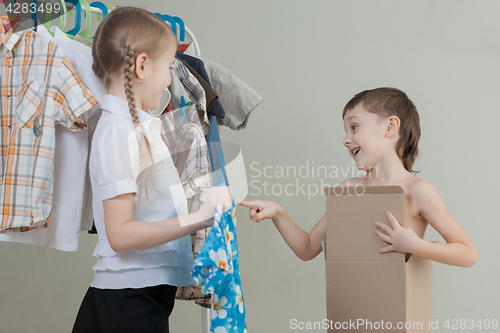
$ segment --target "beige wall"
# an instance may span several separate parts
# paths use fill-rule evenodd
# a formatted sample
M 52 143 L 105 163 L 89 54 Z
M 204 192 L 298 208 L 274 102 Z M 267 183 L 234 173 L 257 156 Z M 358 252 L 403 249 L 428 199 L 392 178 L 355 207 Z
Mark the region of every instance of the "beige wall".
M 313 166 L 335 166 L 351 173 L 353 164 L 341 142 L 344 134 L 341 111 L 345 103 L 358 91 L 381 86 L 394 86 L 406 91 L 419 110 L 422 128 L 421 153 L 416 166 L 422 170 L 420 176 L 432 182 L 443 198 L 450 212 L 466 231 L 477 247 L 480 258 L 473 268 L 465 269 L 434 263 L 434 318 L 439 320 L 441 333 L 446 319 L 500 319 L 499 255 L 498 236 L 500 229 L 496 212 L 500 198 L 496 186 L 500 185 L 497 167 L 500 163 L 498 154 L 500 113 L 498 99 L 500 88 L 500 2 L 494 0 L 356 1 L 303 0 L 209 1 L 112 1 L 113 4 L 140 6 L 149 10 L 181 17 L 198 38 L 203 55 L 232 70 L 266 99 L 250 117 L 247 128 L 239 132 L 223 129 L 222 138 L 241 146 L 250 182 L 255 180 L 247 198 L 273 200 L 283 205 L 301 227 L 309 231 L 325 211 L 325 196 L 313 195 L 256 195 L 256 187 L 264 191 L 264 180 L 277 191 L 289 183 L 297 184 L 295 179 L 256 176 L 264 167 Z M 33 246 L 0 244 L 1 269 L 0 278 L 0 332 L 69 332 L 86 289 L 92 278 L 94 259 L 91 255 L 97 236 L 84 234 L 80 239 L 79 253 L 65 253 Z M 270 222 L 254 223 L 247 218 L 247 209 L 241 207 L 238 214 L 238 233 L 242 280 L 250 332 L 291 332 L 290 319 L 305 322 L 319 321 L 326 317 L 324 263 L 322 255 L 309 262 L 300 262 L 288 248 Z M 171 320 L 172 332 L 200 332 L 200 310 L 191 304 L 177 301 Z M 311 177 L 298 179 L 306 187 L 321 186 L 321 178 Z M 443 239 L 435 231 L 428 229 L 426 240 Z M 351 174 L 322 181 L 333 186 Z

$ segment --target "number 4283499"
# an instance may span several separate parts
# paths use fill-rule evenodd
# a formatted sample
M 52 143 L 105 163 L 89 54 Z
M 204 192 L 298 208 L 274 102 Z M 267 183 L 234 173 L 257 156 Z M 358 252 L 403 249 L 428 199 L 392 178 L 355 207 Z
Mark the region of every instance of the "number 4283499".
M 60 13 L 61 7 L 59 3 L 52 4 L 52 3 L 39 2 L 38 7 L 36 3 L 23 3 L 21 4 L 16 2 L 15 4 L 9 3 L 6 8 L 6 12 L 11 13 L 17 14 L 22 13 L 34 13 L 38 11 L 40 13 L 52 13 L 53 10 L 56 13 Z
M 477 320 L 471 319 L 468 320 L 464 319 L 448 319 L 443 326 L 444 328 L 452 330 L 476 329 L 486 329 L 484 330 L 492 329 L 496 330 L 499 326 L 498 320 L 496 319 L 491 320 L 487 319 L 482 320 L 482 319 Z

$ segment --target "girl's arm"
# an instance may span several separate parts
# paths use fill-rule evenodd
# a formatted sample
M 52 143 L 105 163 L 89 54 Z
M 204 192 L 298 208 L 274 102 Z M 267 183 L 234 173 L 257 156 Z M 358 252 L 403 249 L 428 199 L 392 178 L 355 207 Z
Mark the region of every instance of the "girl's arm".
M 393 225 L 394 230 L 382 224 L 376 225 L 386 232 L 388 236 L 378 231 L 377 232 L 380 238 L 392 245 L 380 250 L 383 252 L 389 252 L 394 251 L 415 253 L 413 254 L 446 264 L 467 267 L 473 266 L 477 259 L 477 254 L 473 244 L 463 229 L 449 213 L 442 198 L 432 184 L 422 179 L 415 187 L 412 194 L 413 199 L 420 212 L 420 216 L 432 226 L 443 237 L 447 244 L 437 244 L 422 240 L 411 229 L 401 227 L 395 218 L 390 213 L 388 216 Z
M 106 233 L 111 247 L 116 252 L 127 252 L 155 247 L 187 235 L 212 225 L 216 205 L 223 204 L 225 212 L 230 208 L 232 200 L 228 187 L 214 187 L 207 193 L 206 202 L 202 206 L 198 212 L 157 222 L 143 222 L 133 221 L 134 194 L 130 193 L 125 194 L 103 201 Z
M 250 218 L 255 222 L 259 222 L 265 219 L 271 219 L 287 244 L 300 259 L 305 261 L 315 258 L 322 250 L 321 241 L 326 240 L 326 214 L 322 217 L 309 233 L 300 228 L 291 218 L 282 206 L 274 202 L 257 200 L 255 201 L 241 201 L 237 204 L 250 208 L 249 213 Z

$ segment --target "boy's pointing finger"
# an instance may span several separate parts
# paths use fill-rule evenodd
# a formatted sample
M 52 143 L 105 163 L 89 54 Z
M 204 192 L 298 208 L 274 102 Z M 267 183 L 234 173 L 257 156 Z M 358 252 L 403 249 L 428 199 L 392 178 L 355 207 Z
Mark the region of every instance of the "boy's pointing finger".
M 243 206 L 253 209 L 257 210 L 258 211 L 260 210 L 260 206 L 259 206 L 257 201 L 238 201 L 237 204 Z
M 239 201 L 235 202 L 239 205 L 241 205 L 246 207 L 251 208 L 255 205 L 250 202 L 245 201 L 241 200 Z

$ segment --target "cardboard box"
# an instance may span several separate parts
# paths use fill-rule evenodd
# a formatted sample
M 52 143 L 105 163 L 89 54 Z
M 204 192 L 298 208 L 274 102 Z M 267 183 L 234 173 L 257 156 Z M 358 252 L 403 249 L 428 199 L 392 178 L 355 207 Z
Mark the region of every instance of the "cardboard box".
M 432 332 L 430 325 L 432 321 L 432 261 L 412 255 L 405 261 L 405 254 L 394 252 L 380 255 L 377 250 L 388 245 L 374 233 L 376 220 L 392 227 L 390 222 L 385 215 L 385 211 L 390 211 L 404 227 L 405 207 L 405 196 L 402 188 L 398 186 L 351 187 L 325 188 L 327 203 L 326 277 L 327 291 L 327 314 L 329 322 L 328 332 L 352 331 L 361 332 Z

